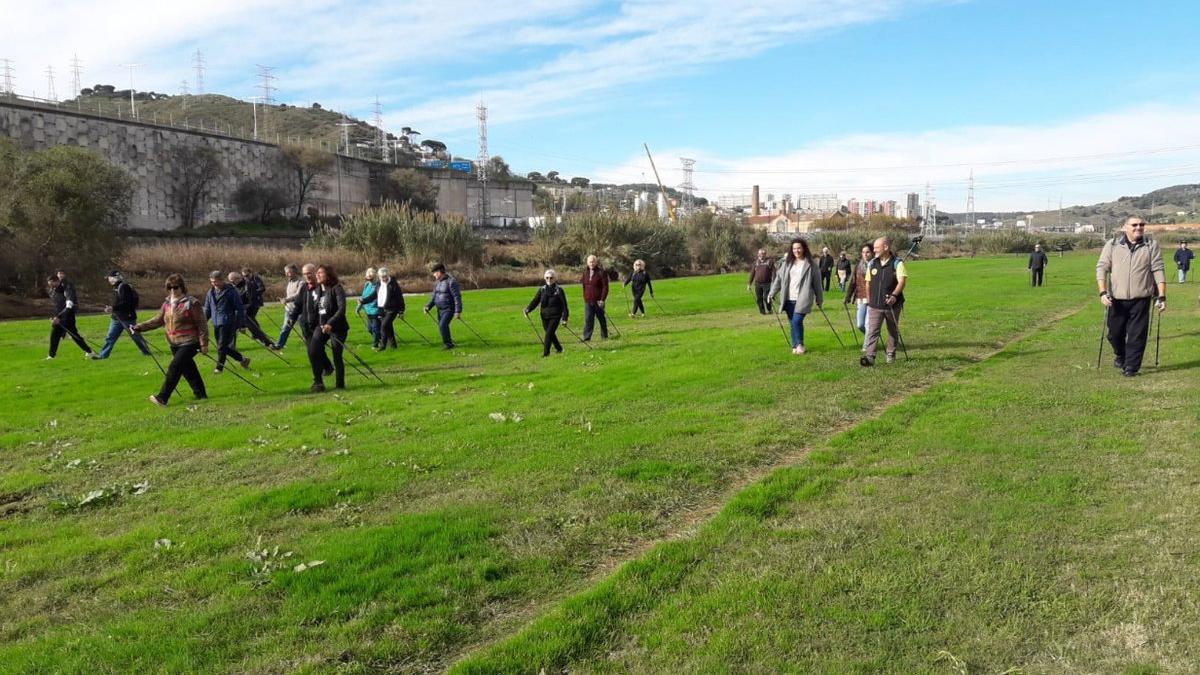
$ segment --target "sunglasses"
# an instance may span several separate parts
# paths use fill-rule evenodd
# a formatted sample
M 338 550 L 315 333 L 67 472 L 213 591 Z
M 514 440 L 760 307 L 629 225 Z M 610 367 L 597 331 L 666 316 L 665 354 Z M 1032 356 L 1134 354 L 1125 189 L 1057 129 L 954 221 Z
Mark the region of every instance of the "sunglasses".
M 169 290 L 177 290 L 181 289 L 181 286 L 175 285 L 168 285 L 165 287 Z
M 1146 223 L 1131 223 L 1130 225 L 1131 227 L 1140 228 L 1144 228 L 1146 227 Z

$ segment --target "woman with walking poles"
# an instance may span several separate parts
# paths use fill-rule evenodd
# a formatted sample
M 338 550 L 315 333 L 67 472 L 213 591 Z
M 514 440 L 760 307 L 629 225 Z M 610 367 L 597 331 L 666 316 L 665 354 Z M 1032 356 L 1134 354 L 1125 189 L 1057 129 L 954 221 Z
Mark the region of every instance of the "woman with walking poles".
M 646 270 L 645 261 L 640 259 L 634 262 L 633 271 L 622 285 L 631 287 L 633 302 L 630 317 L 637 317 L 639 309 L 642 317 L 646 314 L 643 299 L 644 294 L 648 290 L 653 299 L 654 292 L 650 275 Z
M 540 308 L 540 316 L 544 332 L 542 357 L 548 357 L 552 346 L 559 353 L 563 353 L 563 348 L 557 337 L 557 330 L 560 324 L 566 324 L 569 316 L 569 309 L 565 292 L 557 283 L 557 276 L 555 270 L 549 268 L 544 274 L 544 285 L 539 287 L 533 298 L 524 310 L 524 316 L 528 319 L 529 314 L 536 308 Z
M 194 359 L 199 352 L 207 354 L 209 342 L 208 327 L 204 312 L 199 301 L 187 293 L 186 283 L 180 274 L 172 274 L 166 278 L 165 285 L 168 294 L 155 317 L 131 327 L 135 335 L 161 327 L 165 327 L 166 337 L 172 356 L 159 392 L 149 397 L 150 402 L 163 407 L 167 405 L 181 378 L 185 379 L 191 387 L 195 399 L 200 400 L 207 398 L 205 385 Z
M 315 322 L 308 345 L 308 353 L 314 381 L 309 391 L 316 393 L 325 392 L 324 377 L 327 373 L 329 361 L 326 356 L 325 345 L 331 342 L 332 361 L 336 389 L 345 389 L 345 367 L 343 353 L 350 326 L 346 317 L 346 293 L 331 265 L 320 265 L 316 269 L 317 292 L 304 294 L 304 302 L 313 304 L 310 315 L 315 315 Z
M 380 267 L 378 272 L 379 282 L 375 300 L 380 312 L 380 334 L 379 347 L 381 351 L 389 347 L 396 349 L 397 345 L 394 323 L 398 317 L 403 317 L 406 308 L 402 290 L 397 280 L 392 276 L 388 267 Z
M 356 309 L 356 314 L 364 318 L 368 332 L 372 338 L 372 349 L 379 351 L 380 347 L 381 334 L 379 316 L 379 309 L 376 301 L 379 284 L 377 280 L 377 273 L 375 268 L 368 268 L 364 273 L 364 283 Z
M 790 339 L 793 354 L 800 355 L 806 353 L 803 322 L 806 315 L 812 312 L 814 303 L 819 307 L 823 305 L 823 295 L 822 278 L 814 262 L 808 243 L 803 238 L 794 238 L 786 255 L 780 262 L 767 299 L 768 305 L 772 304 L 777 295 L 781 300 L 781 312 L 788 316 L 791 327 Z

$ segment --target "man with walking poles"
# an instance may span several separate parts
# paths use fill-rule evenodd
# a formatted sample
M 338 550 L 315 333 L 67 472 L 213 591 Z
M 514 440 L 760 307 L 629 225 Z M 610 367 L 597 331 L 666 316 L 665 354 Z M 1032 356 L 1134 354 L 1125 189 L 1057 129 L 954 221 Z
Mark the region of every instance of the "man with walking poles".
M 438 311 L 437 322 L 445 350 L 449 350 L 456 347 L 451 334 L 450 326 L 453 318 L 461 318 L 463 307 L 461 289 L 459 282 L 454 277 L 447 274 L 445 265 L 439 262 L 434 265 L 431 270 L 435 280 L 433 291 L 429 301 L 423 311 L 428 315 L 431 309 L 436 307 Z
M 142 336 L 129 332 L 129 328 L 136 322 L 136 312 L 139 302 L 138 294 L 118 270 L 113 270 L 106 278 L 112 289 L 112 297 L 106 309 L 110 314 L 111 320 L 105 342 L 99 353 L 89 354 L 89 358 L 98 359 L 105 359 L 109 357 L 119 337 L 127 332 L 143 355 L 151 356 L 150 350 Z
M 77 296 L 73 285 L 66 278 L 65 273 L 61 272 L 47 278 L 49 293 L 54 305 L 54 314 L 51 320 L 52 326 L 50 341 L 49 354 L 45 359 L 50 360 L 56 359 L 59 344 L 64 336 L 69 336 L 89 358 L 93 355 L 93 351 L 89 344 L 80 336 L 76 323 Z
M 607 273 L 600 265 L 598 259 L 595 255 L 589 255 L 586 260 L 586 268 L 583 273 L 581 281 L 585 304 L 583 337 L 582 341 L 586 343 L 591 340 L 596 320 L 600 322 L 601 339 L 608 339 L 608 322 L 605 310 L 605 304 L 609 290 L 609 278 Z
M 759 249 L 749 275 L 747 288 L 753 290 L 760 315 L 766 315 L 770 313 L 767 299 L 775 273 L 775 263 L 767 255 L 765 249 Z
M 1042 284 L 1044 272 L 1048 262 L 1047 256 L 1042 249 L 1041 244 L 1036 244 L 1034 250 L 1029 257 L 1028 268 L 1030 271 L 1030 276 L 1031 286 L 1039 288 Z
M 883 322 L 887 323 L 888 339 L 885 351 L 887 363 L 895 362 L 897 343 L 907 352 L 900 335 L 899 319 L 905 300 L 903 292 L 906 285 L 908 276 L 905 264 L 894 256 L 888 238 L 880 237 L 873 243 L 874 257 L 868 265 L 866 279 L 868 292 L 867 311 L 867 330 L 860 365 L 868 368 L 875 364 L 877 346 L 881 336 Z
M 1174 255 L 1174 261 L 1177 267 L 1178 273 L 1178 283 L 1183 284 L 1186 280 L 1194 254 L 1188 247 L 1187 241 L 1181 241 Z
M 1102 250 L 1096 268 L 1096 275 L 1100 301 L 1106 308 L 1105 325 L 1109 342 L 1114 352 L 1114 366 L 1122 371 L 1125 377 L 1135 377 L 1140 370 L 1149 332 L 1152 302 L 1160 314 L 1166 307 L 1165 267 L 1159 243 L 1145 237 L 1145 222 L 1141 217 L 1132 216 L 1126 219 L 1122 233 L 1107 242 Z

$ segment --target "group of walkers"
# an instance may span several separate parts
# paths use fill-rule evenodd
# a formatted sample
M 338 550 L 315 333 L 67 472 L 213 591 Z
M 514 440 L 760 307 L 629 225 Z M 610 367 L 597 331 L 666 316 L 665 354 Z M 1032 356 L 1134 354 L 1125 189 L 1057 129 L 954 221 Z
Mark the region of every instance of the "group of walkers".
M 869 367 L 874 366 L 883 327 L 886 323 L 888 335 L 885 351 L 887 363 L 894 363 L 898 346 L 903 347 L 899 325 L 908 273 L 904 262 L 895 256 L 887 237 L 880 237 L 872 243 L 861 246 L 858 264 L 851 262 L 844 252 L 835 260 L 826 246 L 818 257 L 813 255 L 807 241 L 802 238 L 792 239 L 786 254 L 775 263 L 770 260 L 765 249 L 760 249 L 751 268 L 747 289 L 753 290 L 759 312 L 764 315 L 774 313 L 775 300 L 779 299 L 778 312 L 788 317 L 790 328 L 789 338 L 793 355 L 806 354 L 804 320 L 816 308 L 824 314 L 824 294 L 830 290 L 833 269 L 837 269 L 839 290 L 844 292 L 843 305 L 849 318 L 849 304 L 854 303 L 856 318 L 850 318 L 851 328 L 864 334 L 859 365 Z M 826 314 L 826 319 L 832 330 L 832 323 Z
M 142 333 L 164 327 L 171 358 L 160 391 L 149 400 L 165 407 L 183 378 L 198 400 L 206 397 L 205 383 L 194 360 L 201 355 L 213 362 L 215 375 L 223 373 L 229 360 L 248 371 L 252 361 L 236 347 L 241 330 L 273 353 L 284 350 L 293 331 L 303 336 L 312 376 L 311 392 L 323 392 L 331 375 L 334 389 L 345 389 L 345 350 L 351 326 L 348 294 L 331 265 L 288 265 L 278 338 L 269 337 L 257 320 L 267 290 L 264 281 L 255 271 L 212 272 L 203 301 L 189 294 L 185 280 L 178 273 L 166 277 L 166 295 L 153 319 L 137 322 L 138 293 L 117 269 L 106 276 L 112 295 L 105 309 L 111 320 L 102 348 L 96 350 L 80 334 L 75 320 L 79 300 L 73 283 L 62 270 L 46 280 L 54 310 L 48 359 L 56 359 L 62 339 L 68 337 L 91 359 L 108 359 L 121 335 L 128 335 L 142 354 L 154 357 Z M 747 282 L 760 313 L 787 317 L 791 330 L 783 330 L 794 355 L 806 354 L 804 320 L 815 308 L 834 329 L 823 308 L 834 270 L 852 332 L 862 335 L 860 366 L 874 366 L 885 326 L 888 334 L 883 349 L 887 364 L 895 362 L 898 348 L 907 352 L 899 327 L 909 275 L 905 262 L 894 254 L 887 236 L 861 246 L 857 262 L 842 252 L 836 260 L 826 247 L 816 256 L 804 238 L 794 238 L 782 258 L 771 260 L 765 249 L 759 249 Z M 1104 337 L 1114 351 L 1114 365 L 1128 377 L 1139 373 L 1148 340 L 1152 305 L 1161 313 L 1167 305 L 1163 256 L 1158 243 L 1144 236 L 1145 221 L 1131 216 L 1118 236 L 1105 243 L 1097 265 L 1098 291 L 1106 312 Z M 606 308 L 611 282 L 621 277 L 602 266 L 596 255 L 589 255 L 580 278 L 584 305 L 582 337 L 569 328 L 570 306 L 556 271 L 550 268 L 522 314 L 540 311 L 542 357 L 564 350 L 557 331 L 563 327 L 588 348 L 598 323 L 601 339 L 608 339 L 612 324 Z M 365 270 L 354 313 L 362 318 L 375 350 L 397 349 L 396 321 L 402 322 L 420 334 L 405 318 L 406 304 L 402 287 L 387 266 Z M 435 319 L 444 349 L 456 348 L 451 329 L 453 319 L 462 319 L 463 301 L 460 283 L 439 263 L 431 266 L 434 288 L 423 312 L 437 311 Z M 645 316 L 644 294 L 654 295 L 653 283 L 644 261 L 638 259 L 621 285 L 632 290 L 631 317 Z M 1039 243 L 1029 257 L 1031 286 L 1041 286 L 1048 260 Z M 1180 283 L 1185 282 L 1193 255 L 1185 241 L 1174 254 Z M 209 355 L 209 322 L 212 326 L 216 357 Z M 351 355 L 369 371 L 370 367 L 351 350 Z

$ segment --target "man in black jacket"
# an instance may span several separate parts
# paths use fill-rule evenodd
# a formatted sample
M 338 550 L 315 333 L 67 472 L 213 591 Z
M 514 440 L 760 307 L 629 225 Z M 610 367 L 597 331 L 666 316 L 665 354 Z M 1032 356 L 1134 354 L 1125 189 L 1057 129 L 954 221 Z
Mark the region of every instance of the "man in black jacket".
M 1179 247 L 1174 254 L 1174 261 L 1177 266 L 1178 272 L 1178 282 L 1181 284 L 1185 282 L 1190 268 L 1190 264 L 1195 254 L 1188 248 L 1188 243 L 1182 240 Z
M 899 338 L 899 318 L 905 302 L 904 289 L 907 283 L 908 274 L 904 262 L 895 257 L 890 248 L 890 241 L 885 237 L 879 237 L 873 244 L 875 257 L 869 263 L 866 274 L 868 295 L 867 328 L 860 364 L 865 367 L 874 366 L 877 347 L 882 331 L 883 324 L 887 324 L 888 338 L 885 350 L 887 363 L 894 363 Z
M 56 357 L 59 344 L 64 335 L 70 336 L 75 343 L 89 356 L 94 352 L 79 334 L 76 325 L 76 315 L 77 299 L 74 287 L 66 278 L 65 273 L 60 271 L 56 276 L 48 277 L 47 282 L 50 296 L 54 304 L 54 314 L 51 320 L 52 326 L 49 353 L 47 360 L 52 360 Z
M 1038 288 L 1042 285 L 1044 270 L 1048 263 L 1048 259 L 1040 244 L 1036 244 L 1034 250 L 1031 254 L 1029 259 L 1028 266 L 1031 276 L 1031 285 Z
M 247 269 L 251 276 L 247 276 L 246 273 L 230 272 L 227 277 L 228 281 L 236 290 L 242 302 L 245 320 L 242 326 L 249 334 L 252 339 L 258 342 L 268 349 L 275 349 L 275 342 L 265 332 L 257 321 L 256 315 L 263 305 L 263 295 L 260 287 L 261 279 L 255 282 L 255 275 Z
M 105 359 L 109 357 L 119 337 L 123 334 L 129 334 L 143 355 L 150 356 L 151 352 L 143 336 L 129 331 L 136 322 L 136 311 L 138 307 L 139 298 L 137 293 L 130 284 L 125 281 L 120 271 L 114 269 L 106 278 L 112 289 L 110 304 L 104 310 L 110 313 L 111 320 L 105 342 L 98 354 L 88 355 L 94 359 Z
M 819 269 L 824 291 L 829 291 L 831 282 L 832 273 L 835 265 L 835 261 L 828 247 L 823 247 L 821 255 L 819 259 Z
M 543 357 L 548 357 L 552 345 L 557 352 L 561 353 L 563 348 L 556 335 L 559 325 L 567 323 L 569 315 L 569 309 L 565 293 L 557 283 L 556 272 L 552 269 L 548 269 L 544 275 L 545 284 L 539 288 L 534 297 L 524 310 L 526 318 L 532 310 L 540 306 L 540 314 L 545 335 L 543 342 Z

